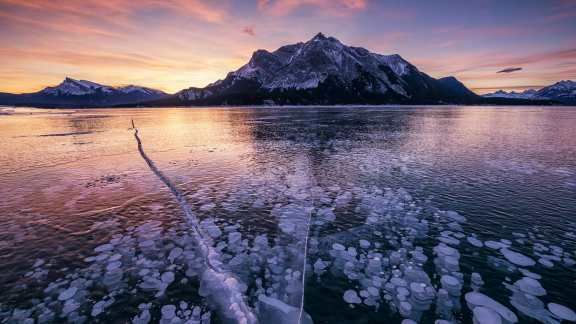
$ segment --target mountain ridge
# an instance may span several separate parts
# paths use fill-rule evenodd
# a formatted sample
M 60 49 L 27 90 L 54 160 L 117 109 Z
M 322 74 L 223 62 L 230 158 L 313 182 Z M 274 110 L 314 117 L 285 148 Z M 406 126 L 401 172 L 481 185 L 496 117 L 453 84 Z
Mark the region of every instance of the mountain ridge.
M 522 92 L 513 92 L 515 91 L 508 92 L 501 90 L 483 95 L 484 98 L 501 98 L 514 99 L 537 100 L 553 100 L 565 104 L 576 104 L 576 82 L 569 80 L 563 80 L 539 89 L 529 89 Z
M 133 104 L 139 102 L 145 102 L 162 98 L 167 97 L 168 94 L 156 89 L 132 85 L 115 87 L 101 84 L 95 82 L 84 80 L 79 80 L 67 77 L 60 84 L 53 86 L 49 86 L 39 91 L 31 93 L 18 94 L 0 93 L 0 104 L 26 105 L 42 107 L 53 107 L 57 106 L 68 107 L 98 107 L 123 104 Z

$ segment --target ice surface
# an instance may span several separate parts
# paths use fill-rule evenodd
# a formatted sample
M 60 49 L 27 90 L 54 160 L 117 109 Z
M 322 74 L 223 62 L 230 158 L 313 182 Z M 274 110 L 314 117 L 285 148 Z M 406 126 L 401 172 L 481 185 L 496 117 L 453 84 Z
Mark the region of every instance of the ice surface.
M 202 313 L 208 309 L 216 310 L 219 322 L 244 320 L 245 309 L 261 322 L 295 323 L 307 278 L 317 285 L 332 285 L 335 277 L 341 288 L 342 297 L 355 311 L 383 310 L 408 318 L 403 323 L 427 323 L 438 317 L 438 323 L 470 322 L 473 316 L 475 323 L 512 323 L 516 315 L 487 296 L 483 302 L 465 300 L 474 307 L 472 312 L 461 311 L 462 294 L 466 291 L 491 291 L 489 285 L 485 287 L 481 275 L 470 271 L 483 271 L 485 267 L 469 268 L 471 258 L 480 263 L 497 255 L 500 263 L 511 271 L 505 275 L 515 279 L 518 270 L 527 277 L 538 279 L 538 275 L 513 265 L 523 266 L 538 258 L 559 264 L 574 257 L 564 245 L 556 247 L 531 233 L 513 236 L 523 240 L 525 249 L 540 240 L 542 248 L 534 244 L 533 254 L 510 251 L 513 242 L 496 237 L 486 243 L 488 249 L 480 250 L 485 244 L 469 227 L 461 224 L 467 218 L 455 212 L 442 212 L 427 202 L 417 201 L 405 190 L 373 187 L 351 187 L 345 184 L 330 187 L 283 186 L 275 196 L 266 193 L 271 186 L 264 186 L 258 191 L 240 189 L 232 196 L 200 201 L 195 207 L 207 211 L 212 204 L 223 207 L 225 216 L 235 216 L 246 208 L 259 208 L 258 214 L 272 211 L 264 224 L 243 224 L 243 219 L 214 218 L 213 214 L 201 221 L 177 226 L 147 222 L 97 247 L 94 254 L 85 259 L 87 270 L 75 274 L 92 282 L 81 287 L 68 303 L 60 301 L 51 310 L 52 316 L 68 321 L 82 315 L 89 321 L 103 321 L 109 306 L 127 294 L 136 294 L 151 304 L 130 315 L 136 323 L 147 323 L 151 321 L 199 323 Z M 310 256 L 303 255 L 303 216 L 310 212 L 315 216 L 311 223 Z M 539 287 L 523 280 L 516 287 L 509 278 L 507 284 L 521 294 L 540 294 Z M 178 289 L 194 287 L 200 283 L 201 288 L 198 295 L 179 302 L 174 294 Z M 77 278 L 67 278 L 45 295 L 55 300 Z M 537 299 L 522 300 L 515 297 L 510 302 L 519 313 L 526 314 L 527 305 L 539 305 Z M 357 218 L 342 223 L 333 221 L 352 214 Z M 538 307 L 532 315 L 553 318 Z M 211 262 L 218 271 L 211 272 L 206 262 Z M 37 317 L 40 312 L 38 306 L 29 317 Z M 273 228 L 261 232 L 260 225 Z M 201 300 L 197 306 L 192 305 L 194 298 Z M 196 228 L 201 239 L 191 233 Z M 306 313 L 302 322 L 311 320 Z M 483 275 L 492 275 L 489 268 Z

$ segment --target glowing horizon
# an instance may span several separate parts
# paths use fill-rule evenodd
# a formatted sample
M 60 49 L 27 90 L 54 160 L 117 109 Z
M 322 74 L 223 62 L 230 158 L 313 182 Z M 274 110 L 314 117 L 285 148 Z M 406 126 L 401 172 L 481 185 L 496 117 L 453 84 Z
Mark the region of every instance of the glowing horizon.
M 97 1 L 45 0 L 0 0 L 0 60 L 0 92 L 24 93 L 37 91 L 59 83 L 66 77 L 87 80 L 113 86 L 132 84 L 154 88 L 171 93 L 193 86 L 202 87 L 224 77 L 247 62 L 254 50 L 261 49 L 272 51 L 284 45 L 308 40 L 319 32 L 335 37 L 347 45 L 363 47 L 373 52 L 384 54 L 399 54 L 424 72 L 436 78 L 453 75 L 477 93 L 483 93 L 501 89 L 518 91 L 546 86 L 561 80 L 576 78 L 576 0 L 528 1 L 509 1 L 505 3 L 489 0 L 462 3 L 454 1 L 415 1 L 407 5 L 400 1 L 348 0 L 258 0 L 251 1 L 153 0 L 132 1 L 126 0 Z

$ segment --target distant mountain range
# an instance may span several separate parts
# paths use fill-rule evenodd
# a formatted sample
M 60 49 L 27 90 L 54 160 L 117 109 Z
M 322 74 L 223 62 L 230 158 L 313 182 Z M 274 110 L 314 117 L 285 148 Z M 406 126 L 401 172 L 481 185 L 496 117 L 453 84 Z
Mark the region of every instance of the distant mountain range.
M 551 100 L 566 104 L 576 104 L 576 82 L 568 80 L 564 80 L 538 90 L 532 89 L 526 90 L 522 92 L 508 92 L 501 90 L 491 93 L 482 96 L 486 98 L 500 98 L 515 99 L 538 100 Z
M 324 105 L 347 104 L 553 104 L 564 96 L 563 87 L 557 87 L 555 92 L 551 90 L 544 96 L 530 97 L 526 95 L 499 92 L 481 97 L 471 91 L 454 77 L 435 79 L 424 73 L 398 55 L 384 55 L 373 53 L 363 48 L 343 45 L 339 40 L 319 33 L 308 41 L 284 46 L 271 53 L 263 49 L 254 52 L 249 62 L 236 71 L 231 72 L 223 79 L 202 88 L 192 87 L 170 95 L 158 90 L 138 86 L 116 87 L 107 86 L 87 81 L 67 78 L 60 84 L 35 93 L 23 94 L 0 94 L 0 104 L 75 107 L 132 106 L 183 106 L 206 105 Z
M 84 80 L 76 80 L 71 78 L 67 78 L 62 82 L 56 86 L 46 88 L 38 92 L 22 94 L 14 94 L 0 93 L 0 104 L 25 105 L 45 107 L 61 106 L 62 107 L 99 107 L 142 102 L 146 102 L 163 98 L 169 95 L 161 91 L 149 88 L 131 85 L 120 87 L 116 87 L 108 86 Z

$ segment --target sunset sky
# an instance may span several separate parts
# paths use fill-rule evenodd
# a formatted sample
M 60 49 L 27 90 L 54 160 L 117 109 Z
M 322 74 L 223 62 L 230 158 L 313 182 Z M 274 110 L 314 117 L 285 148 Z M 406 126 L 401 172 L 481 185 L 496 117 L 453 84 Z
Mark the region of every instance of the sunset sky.
M 66 76 L 112 85 L 136 84 L 173 92 L 192 86 L 203 86 L 216 80 L 245 64 L 256 49 L 274 50 L 282 45 L 308 40 L 319 32 L 335 37 L 347 45 L 360 46 L 381 54 L 397 53 L 433 77 L 455 76 L 476 92 L 483 93 L 496 89 L 519 90 L 542 87 L 563 79 L 576 79 L 576 0 L 488 0 L 466 1 L 418 0 L 407 1 L 367 0 L 226 0 L 219 1 L 185 0 L 0 0 L 0 92 L 32 92 L 60 82 Z

